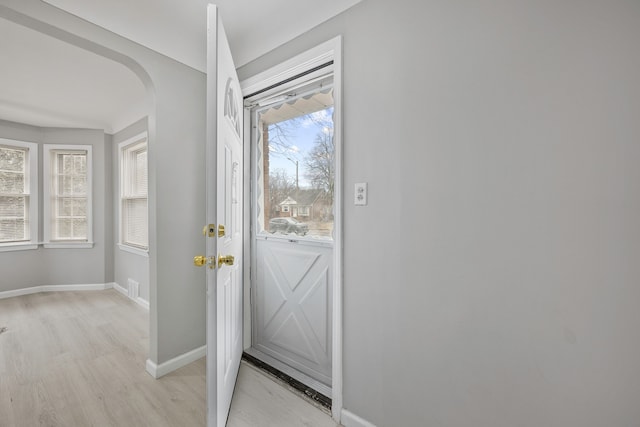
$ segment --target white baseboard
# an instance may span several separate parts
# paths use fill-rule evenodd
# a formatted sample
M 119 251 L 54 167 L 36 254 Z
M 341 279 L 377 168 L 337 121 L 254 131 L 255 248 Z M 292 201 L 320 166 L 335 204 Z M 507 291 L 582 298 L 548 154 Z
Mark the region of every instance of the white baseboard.
M 64 285 L 45 285 L 7 291 L 0 292 L 0 299 L 8 298 L 44 292 L 71 291 L 87 291 L 104 290 L 113 288 L 113 283 L 109 283 L 105 284 L 86 284 Z
M 115 282 L 113 282 L 113 288 L 120 293 L 125 296 L 128 297 L 128 293 L 127 289 Z
M 149 302 L 140 297 L 139 297 L 133 300 L 144 308 L 148 310 L 150 309 L 150 305 Z
M 146 361 L 146 371 L 153 377 L 157 379 L 205 356 L 206 356 L 206 345 L 183 354 L 158 365 L 149 359 Z
M 113 288 L 121 294 L 135 302 L 144 308 L 148 310 L 149 310 L 150 307 L 149 302 L 140 297 L 134 298 L 136 299 L 129 298 L 128 291 L 128 290 L 117 283 L 113 282 Z
M 356 415 L 345 409 L 342 409 L 341 414 L 341 424 L 346 427 L 376 427 L 374 424 Z

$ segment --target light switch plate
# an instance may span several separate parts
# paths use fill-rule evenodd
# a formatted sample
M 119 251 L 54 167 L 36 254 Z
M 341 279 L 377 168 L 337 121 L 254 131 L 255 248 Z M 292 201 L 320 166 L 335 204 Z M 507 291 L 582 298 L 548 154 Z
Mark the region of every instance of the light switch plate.
M 354 204 L 357 205 L 364 206 L 368 204 L 368 199 L 367 182 L 363 183 L 356 183 L 354 193 Z

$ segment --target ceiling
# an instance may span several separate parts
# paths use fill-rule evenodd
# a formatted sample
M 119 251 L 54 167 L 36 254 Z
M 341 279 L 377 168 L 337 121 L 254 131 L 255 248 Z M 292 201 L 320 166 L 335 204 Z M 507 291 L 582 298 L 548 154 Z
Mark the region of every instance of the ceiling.
M 0 119 L 44 127 L 72 127 L 104 129 L 108 133 L 113 133 L 147 115 L 144 103 L 145 89 L 139 79 L 129 70 L 120 64 L 4 19 L 0 19 L 0 55 L 2 62 L 0 69 Z
M 120 64 L 0 18 L 0 56 L 3 64 L 0 68 L 0 119 L 40 126 L 101 128 L 112 134 L 147 114 L 144 108 L 144 87 L 134 74 Z M 206 0 L 42 0 L 48 3 L 196 69 L 204 72 L 206 60 Z M 217 0 L 236 66 L 243 65 L 314 27 L 356 4 L 362 0 Z

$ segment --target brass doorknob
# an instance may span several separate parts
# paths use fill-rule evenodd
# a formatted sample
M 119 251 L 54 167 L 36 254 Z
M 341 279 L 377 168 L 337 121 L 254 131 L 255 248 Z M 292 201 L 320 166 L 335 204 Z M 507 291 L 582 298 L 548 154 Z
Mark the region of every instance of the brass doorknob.
M 218 265 L 220 266 L 224 264 L 231 266 L 234 265 L 234 257 L 231 255 L 227 255 L 225 256 L 219 255 L 218 260 Z
M 204 266 L 205 265 L 207 261 L 207 257 L 206 256 L 198 255 L 199 256 L 195 256 L 193 260 L 195 266 L 200 267 Z

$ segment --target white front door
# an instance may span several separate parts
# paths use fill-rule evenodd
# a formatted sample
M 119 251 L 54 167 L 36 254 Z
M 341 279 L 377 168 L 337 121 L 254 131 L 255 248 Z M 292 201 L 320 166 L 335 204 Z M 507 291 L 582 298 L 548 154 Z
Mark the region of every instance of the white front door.
M 242 353 L 242 200 L 243 155 L 241 91 L 225 33 L 216 5 L 208 5 L 207 65 L 207 133 L 206 150 L 207 172 L 207 221 L 209 225 L 206 230 L 207 248 L 207 422 L 208 427 L 222 427 L 226 424 Z

